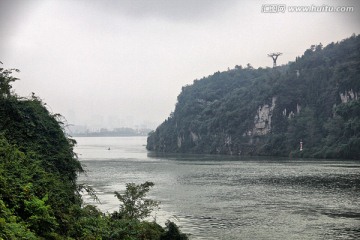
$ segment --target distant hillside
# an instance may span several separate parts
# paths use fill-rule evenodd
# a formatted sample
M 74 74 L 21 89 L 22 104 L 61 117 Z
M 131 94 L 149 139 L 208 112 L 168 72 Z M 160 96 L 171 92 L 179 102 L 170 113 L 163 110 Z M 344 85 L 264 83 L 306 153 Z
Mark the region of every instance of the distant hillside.
M 332 43 L 325 47 L 320 44 L 311 46 L 304 54 L 286 65 L 275 68 L 265 68 L 253 69 L 250 64 L 245 68 L 238 66 L 233 69 L 223 72 L 217 72 L 210 76 L 197 80 L 191 85 L 183 87 L 174 111 L 148 138 L 147 149 L 155 151 L 244 155 L 263 155 L 328 158 L 343 158 L 360 159 L 360 35 L 354 36 L 337 43 Z M 303 144 L 303 150 L 300 152 L 300 140 Z

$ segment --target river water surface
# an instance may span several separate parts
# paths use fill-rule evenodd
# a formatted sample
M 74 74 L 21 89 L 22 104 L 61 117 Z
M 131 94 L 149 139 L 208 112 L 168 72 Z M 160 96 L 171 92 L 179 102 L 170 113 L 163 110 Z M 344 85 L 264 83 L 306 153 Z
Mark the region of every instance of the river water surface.
M 114 191 L 124 191 L 126 183 L 133 182 L 139 184 L 149 180 L 156 184 L 149 194 L 149 198 L 160 201 L 160 208 L 153 216 L 159 224 L 163 225 L 167 219 L 174 221 L 186 233 L 190 234 L 190 239 L 360 239 L 360 161 L 329 160 L 272 158 L 247 158 L 207 155 L 154 154 L 145 150 L 146 137 L 78 137 L 76 151 L 87 172 L 79 177 L 79 182 L 93 186 L 102 204 L 96 204 L 101 210 L 111 212 L 118 209 L 119 203 L 114 196 Z M 85 196 L 86 202 L 94 204 L 89 198 Z

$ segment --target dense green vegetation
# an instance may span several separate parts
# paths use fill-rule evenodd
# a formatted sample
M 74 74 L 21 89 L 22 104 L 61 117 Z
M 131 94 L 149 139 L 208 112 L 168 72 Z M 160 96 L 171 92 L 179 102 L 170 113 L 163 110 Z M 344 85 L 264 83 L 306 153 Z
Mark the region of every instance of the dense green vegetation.
M 168 222 L 164 229 L 156 223 L 143 220 L 158 203 L 146 198 L 146 194 L 154 184 L 149 182 L 140 185 L 128 184 L 125 193 L 114 193 L 120 201 L 119 211 L 112 213 L 102 213 L 96 207 L 84 204 L 80 192 L 86 191 L 96 198 L 92 189 L 76 183 L 77 177 L 83 170 L 73 149 L 76 142 L 65 135 L 61 116 L 57 114 L 51 114 L 40 99 L 33 95 L 30 99 L 19 97 L 11 92 L 11 83 L 17 79 L 12 76 L 12 72 L 17 70 L 0 68 L 0 239 L 8 240 L 25 239 L 58 239 L 110 240 L 117 239 L 187 239 L 186 235 L 182 234 L 174 223 Z
M 332 43 L 325 47 L 321 44 L 312 46 L 293 62 L 274 68 L 261 68 L 255 69 L 249 64 L 244 68 L 236 65 L 234 69 L 222 72 L 217 72 L 210 76 L 197 80 L 191 85 L 183 87 L 174 111 L 155 131 L 149 134 L 147 146 L 149 150 L 164 152 L 180 152 L 245 155 L 264 155 L 327 158 L 341 158 L 360 159 L 360 36 L 353 35 L 349 38 L 337 43 Z M 299 150 L 300 140 L 303 144 L 303 151 Z

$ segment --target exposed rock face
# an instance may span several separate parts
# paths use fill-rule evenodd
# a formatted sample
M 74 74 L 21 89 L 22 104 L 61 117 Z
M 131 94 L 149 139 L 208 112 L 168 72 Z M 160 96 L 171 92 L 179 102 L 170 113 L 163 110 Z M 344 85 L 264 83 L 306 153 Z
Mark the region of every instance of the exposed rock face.
M 295 117 L 295 113 L 292 111 L 289 112 L 289 114 L 287 114 L 287 109 L 285 108 L 282 113 L 284 117 L 285 116 L 286 117 L 287 115 L 288 119 L 294 118 L 292 117 Z M 296 108 L 296 114 L 299 114 L 301 110 L 301 106 L 297 103 Z
M 199 140 L 199 136 L 195 133 L 191 131 L 190 134 L 191 138 L 193 142 L 197 142 Z
M 358 100 L 359 98 L 360 93 L 359 95 L 359 93 L 355 92 L 351 89 L 350 90 L 343 92 L 345 93 L 340 93 L 341 102 L 344 103 L 346 103 L 352 100 Z
M 272 102 L 270 106 L 267 104 L 260 106 L 259 107 L 254 119 L 254 125 L 253 132 L 252 130 L 253 135 L 265 135 L 271 131 L 271 117 L 272 119 L 273 110 L 275 107 L 276 101 L 276 97 L 272 97 Z
M 183 140 L 183 137 L 182 136 L 178 136 L 177 139 L 177 144 L 178 148 L 181 148 Z

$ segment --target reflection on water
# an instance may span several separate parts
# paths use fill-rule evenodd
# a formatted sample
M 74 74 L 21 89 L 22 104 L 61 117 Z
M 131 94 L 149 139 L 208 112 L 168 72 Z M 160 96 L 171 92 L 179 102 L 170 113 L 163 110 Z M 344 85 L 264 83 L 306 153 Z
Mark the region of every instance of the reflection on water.
M 76 138 L 78 145 L 76 150 L 82 163 L 86 166 L 87 174 L 80 176 L 79 181 L 93 186 L 97 191 L 102 204 L 97 206 L 102 210 L 111 212 L 118 209 L 118 202 L 112 192 L 125 190 L 125 184 L 129 182 L 142 183 L 146 181 L 153 181 L 155 186 L 150 193 L 150 197 L 161 202 L 160 209 L 156 214 L 157 221 L 162 224 L 169 218 L 177 223 L 185 233 L 191 233 L 191 239 L 360 239 L 360 162 L 348 161 L 299 160 L 268 158 L 245 158 L 226 156 L 166 154 L 148 153 L 145 148 L 146 137 L 124 137 L 122 138 Z

